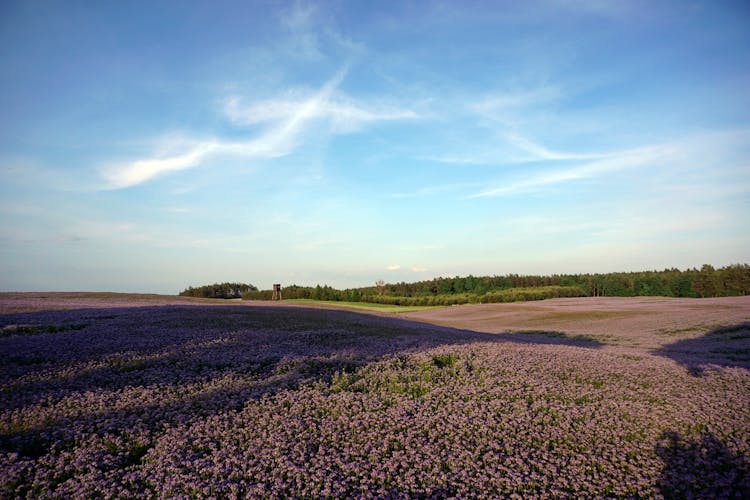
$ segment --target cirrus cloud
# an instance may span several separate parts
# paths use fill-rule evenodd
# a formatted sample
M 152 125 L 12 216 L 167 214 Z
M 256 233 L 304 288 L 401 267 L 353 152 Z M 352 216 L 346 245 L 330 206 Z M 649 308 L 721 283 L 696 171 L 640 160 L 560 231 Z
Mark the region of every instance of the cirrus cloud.
M 317 91 L 309 95 L 296 94 L 292 99 L 288 96 L 243 106 L 240 99 L 235 97 L 228 99 L 223 110 L 227 118 L 236 125 L 248 126 L 262 124 L 268 125 L 253 138 L 243 141 L 234 141 L 218 138 L 203 140 L 184 140 L 176 147 L 167 140 L 158 149 L 164 152 L 145 158 L 121 164 L 106 166 L 101 169 L 101 174 L 105 181 L 104 189 L 120 189 L 137 185 L 169 173 L 198 167 L 210 156 L 220 154 L 234 155 L 250 158 L 274 158 L 288 155 L 305 142 L 307 133 L 319 130 L 314 124 L 321 121 L 329 124 L 330 133 L 343 133 L 355 131 L 369 123 L 388 120 L 417 119 L 417 113 L 409 109 L 365 104 L 335 93 L 349 70 L 345 67 L 340 70 Z

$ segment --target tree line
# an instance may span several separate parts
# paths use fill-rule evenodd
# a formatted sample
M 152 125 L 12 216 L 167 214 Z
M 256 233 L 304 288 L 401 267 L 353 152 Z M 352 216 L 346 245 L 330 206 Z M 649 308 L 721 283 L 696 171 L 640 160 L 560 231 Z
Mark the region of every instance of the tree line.
M 478 294 L 516 288 L 530 288 L 554 286 L 579 287 L 586 296 L 658 296 L 681 297 L 708 297 L 746 295 L 750 294 L 750 264 L 734 264 L 717 269 L 705 263 L 700 269 L 688 269 L 684 271 L 674 268 L 660 271 L 622 272 L 615 273 L 587 274 L 526 275 L 511 274 L 499 276 L 440 278 L 412 283 L 387 284 L 381 295 L 415 296 L 471 293 Z M 377 286 L 367 289 L 377 293 Z
M 207 285 L 195 287 L 191 286 L 179 293 L 180 296 L 198 297 L 205 298 L 220 298 L 225 299 L 240 298 L 243 294 L 259 290 L 254 285 L 242 283 L 230 283 L 216 283 L 211 285 Z
M 326 285 L 313 287 L 293 285 L 282 289 L 283 299 L 306 299 L 339 301 L 384 303 L 398 305 L 444 305 L 477 302 L 502 302 L 543 298 L 586 296 L 623 296 L 709 297 L 750 295 L 750 264 L 733 264 L 717 269 L 707 263 L 699 269 L 694 268 L 681 271 L 675 268 L 653 271 L 583 274 L 527 275 L 511 274 L 500 276 L 438 278 L 410 283 L 385 283 L 380 279 L 374 286 L 339 290 Z M 243 299 L 271 300 L 271 290 L 244 292 Z

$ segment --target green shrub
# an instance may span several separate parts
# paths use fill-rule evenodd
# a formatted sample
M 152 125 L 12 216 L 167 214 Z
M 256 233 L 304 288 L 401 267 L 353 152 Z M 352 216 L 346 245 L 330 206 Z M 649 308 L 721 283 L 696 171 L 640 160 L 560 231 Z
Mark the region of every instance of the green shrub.
M 432 359 L 433 363 L 439 368 L 453 367 L 458 359 L 457 355 L 451 354 L 441 354 L 435 355 Z

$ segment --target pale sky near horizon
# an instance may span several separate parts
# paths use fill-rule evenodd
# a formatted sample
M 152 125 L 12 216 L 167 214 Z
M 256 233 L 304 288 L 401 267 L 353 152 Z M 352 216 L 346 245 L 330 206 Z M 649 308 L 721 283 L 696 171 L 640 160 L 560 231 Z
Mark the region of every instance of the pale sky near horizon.
M 476 2 L 84 1 L 5 1 L 0 11 L 0 291 L 79 290 L 177 293 L 186 287 L 224 281 L 247 282 L 266 289 L 273 283 L 347 287 L 372 285 L 375 280 L 414 281 L 440 276 L 630 271 L 750 262 L 750 13 L 750 3 L 739 1 L 625 1 L 563 0 Z

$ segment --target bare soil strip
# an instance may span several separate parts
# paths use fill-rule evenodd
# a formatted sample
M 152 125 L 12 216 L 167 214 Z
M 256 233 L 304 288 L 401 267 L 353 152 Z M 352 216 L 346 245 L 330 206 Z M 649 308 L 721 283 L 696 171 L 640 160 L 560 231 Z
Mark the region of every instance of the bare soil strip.
M 462 329 L 488 333 L 525 332 L 557 332 L 571 337 L 582 336 L 607 344 L 653 349 L 684 339 L 697 338 L 715 329 L 750 321 L 750 296 L 695 299 L 648 297 L 627 298 L 615 297 L 598 297 L 553 299 L 535 302 L 468 305 L 403 314 L 409 319 Z

